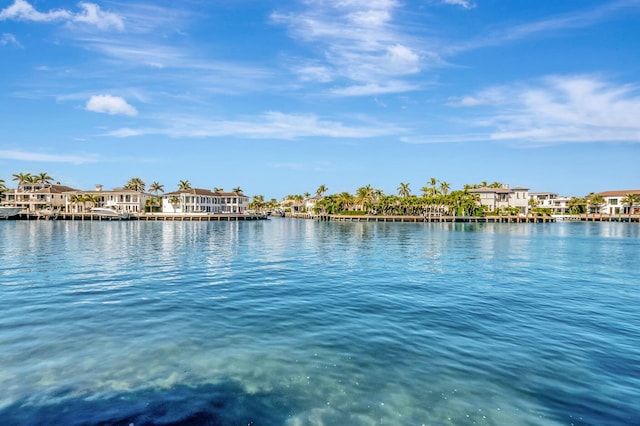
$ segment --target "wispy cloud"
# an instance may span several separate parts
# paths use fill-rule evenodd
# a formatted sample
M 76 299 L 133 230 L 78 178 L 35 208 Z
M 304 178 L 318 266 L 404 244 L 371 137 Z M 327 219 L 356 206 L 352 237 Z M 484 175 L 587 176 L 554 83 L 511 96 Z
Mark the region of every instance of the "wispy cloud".
M 446 55 L 453 55 L 464 51 L 487 47 L 500 45 L 540 35 L 548 35 L 554 32 L 587 27 L 604 20 L 614 14 L 623 12 L 624 10 L 631 9 L 640 10 L 640 0 L 616 0 L 606 2 L 595 7 L 579 11 L 537 20 L 492 31 L 485 35 L 463 43 L 452 43 L 448 46 L 444 47 L 442 53 Z
M 467 0 L 442 0 L 443 4 L 447 4 L 459 6 L 465 9 L 471 9 L 476 7 L 475 3 L 473 1 Z
M 347 96 L 356 96 L 364 94 L 387 93 L 395 89 L 402 91 L 415 85 L 403 84 L 389 85 L 388 81 L 419 73 L 423 67 L 423 58 L 410 37 L 403 34 L 401 30 L 393 25 L 393 12 L 400 7 L 400 2 L 393 0 L 352 0 L 339 2 L 323 0 L 307 2 L 308 9 L 299 13 L 275 13 L 270 17 L 274 23 L 286 26 L 297 40 L 305 42 L 317 51 L 317 56 L 313 65 L 308 65 L 308 58 L 300 67 L 293 67 L 303 81 L 308 81 L 315 78 L 318 83 L 338 82 L 343 81 L 345 86 L 353 85 L 355 89 L 345 88 L 332 93 Z M 361 90 L 364 86 L 369 89 Z
M 544 145 L 560 143 L 619 142 L 640 143 L 640 122 L 636 116 L 640 108 L 640 87 L 632 84 L 617 84 L 595 76 L 550 76 L 535 84 L 517 84 L 495 87 L 449 102 L 451 106 L 481 109 L 475 117 L 466 121 L 475 129 L 472 133 L 443 135 L 433 135 L 412 139 L 406 138 L 406 142 L 431 143 L 484 141 L 506 141 L 531 145 Z
M 375 125 L 371 123 L 362 123 L 358 126 L 345 124 L 339 121 L 322 119 L 314 114 L 287 114 L 280 112 L 268 112 L 261 115 L 240 120 L 217 120 L 205 117 L 183 116 L 174 115 L 157 118 L 158 125 L 138 128 L 123 128 L 106 133 L 105 136 L 118 137 L 128 137 L 146 135 L 163 135 L 171 137 L 240 137 L 256 139 L 295 139 L 309 137 L 351 138 L 370 138 L 397 133 L 398 129 L 383 125 Z
M 32 21 L 33 22 L 61 22 L 69 24 L 84 24 L 94 26 L 100 29 L 105 30 L 113 28 L 119 30 L 124 30 L 124 23 L 121 17 L 116 14 L 102 10 L 98 5 L 92 3 L 82 2 L 78 4 L 80 11 L 76 12 L 64 9 L 55 9 L 44 12 L 36 10 L 30 3 L 25 0 L 14 0 L 13 4 L 5 8 L 0 11 L 0 20 Z
M 11 44 L 19 47 L 23 47 L 21 45 L 13 34 L 7 33 L 3 33 L 0 37 L 0 46 L 4 45 L 8 45 Z
M 126 100 L 121 97 L 108 95 L 97 95 L 93 96 L 87 101 L 85 109 L 93 112 L 106 113 L 112 115 L 122 115 L 135 116 L 139 113 L 135 108 L 126 102 Z
M 26 152 L 13 150 L 0 150 L 0 158 L 10 160 L 38 162 L 47 162 L 64 163 L 79 164 L 92 163 L 98 160 L 92 155 L 85 156 L 52 154 L 38 153 L 31 151 Z

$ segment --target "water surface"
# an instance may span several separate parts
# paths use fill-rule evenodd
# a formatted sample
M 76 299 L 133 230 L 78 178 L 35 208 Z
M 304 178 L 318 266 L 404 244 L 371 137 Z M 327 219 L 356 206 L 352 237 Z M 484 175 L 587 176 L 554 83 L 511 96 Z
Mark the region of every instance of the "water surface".
M 497 425 L 640 424 L 640 226 L 623 223 L 480 224 L 321 223 L 306 220 L 274 219 L 256 222 L 0 222 L 0 416 L 4 424 L 110 424 L 403 425 L 476 424 Z

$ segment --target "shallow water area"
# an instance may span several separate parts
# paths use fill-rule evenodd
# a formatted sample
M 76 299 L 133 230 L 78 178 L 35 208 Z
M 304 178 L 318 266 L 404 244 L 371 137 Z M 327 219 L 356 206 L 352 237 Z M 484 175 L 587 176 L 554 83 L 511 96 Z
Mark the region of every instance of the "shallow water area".
M 640 225 L 621 223 L 476 224 L 331 223 L 275 218 L 263 222 L 112 222 L 0 221 L 0 416 L 6 424 L 144 424 L 366 425 L 475 424 L 498 425 L 635 424 L 640 416 Z

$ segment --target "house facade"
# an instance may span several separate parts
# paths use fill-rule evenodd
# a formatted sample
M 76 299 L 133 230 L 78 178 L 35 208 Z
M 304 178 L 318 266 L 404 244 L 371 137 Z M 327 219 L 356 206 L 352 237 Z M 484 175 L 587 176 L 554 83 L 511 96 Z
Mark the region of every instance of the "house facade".
M 528 188 L 519 187 L 509 188 L 507 184 L 499 188 L 484 187 L 469 189 L 469 193 L 478 194 L 480 199 L 480 204 L 487 207 L 491 211 L 503 208 L 518 208 L 521 214 L 526 214 L 528 210 L 528 205 L 529 199 Z
M 599 193 L 604 199 L 605 203 L 601 205 L 598 213 L 611 215 L 630 214 L 634 215 L 636 214 L 640 214 L 640 203 L 637 203 L 632 206 L 628 204 L 624 204 L 622 200 L 629 194 L 632 194 L 640 196 L 640 189 L 636 189 L 634 190 L 617 190 L 601 192 Z
M 216 192 L 206 189 L 194 188 L 167 193 L 162 195 L 162 213 L 193 213 L 216 214 L 241 214 L 246 213 L 249 197 L 237 192 Z
M 568 213 L 570 209 L 567 205 L 571 197 L 560 196 L 556 193 L 548 192 L 536 192 L 534 193 L 529 193 L 529 198 L 535 201 L 537 205 L 537 207 L 550 209 L 553 214 L 564 214 Z
M 76 191 L 75 189 L 64 185 L 45 183 L 22 183 L 18 185 L 17 189 L 6 191 L 4 195 L 5 202 L 18 207 L 22 207 L 24 212 L 33 213 L 46 208 L 62 210 L 66 205 L 66 194 L 70 191 Z
M 102 185 L 96 185 L 95 190 L 84 191 L 76 190 L 65 192 L 66 200 L 65 211 L 74 213 L 89 212 L 92 207 L 115 207 L 117 210 L 131 214 L 138 214 L 144 211 L 146 203 L 153 195 L 132 190 L 121 188 L 115 188 L 111 190 L 103 190 Z

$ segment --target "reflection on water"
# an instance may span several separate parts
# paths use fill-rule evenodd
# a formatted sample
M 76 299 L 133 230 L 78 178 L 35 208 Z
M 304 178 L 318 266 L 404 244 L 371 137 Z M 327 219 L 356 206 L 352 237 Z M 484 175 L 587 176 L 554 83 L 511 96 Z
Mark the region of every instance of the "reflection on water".
M 8 424 L 364 424 L 633 424 L 640 416 L 640 329 L 640 271 L 640 233 L 634 224 L 433 224 L 319 223 L 301 220 L 277 219 L 257 222 L 0 222 L 0 390 L 0 417 Z

